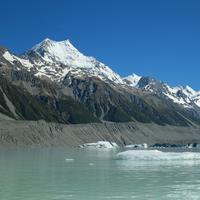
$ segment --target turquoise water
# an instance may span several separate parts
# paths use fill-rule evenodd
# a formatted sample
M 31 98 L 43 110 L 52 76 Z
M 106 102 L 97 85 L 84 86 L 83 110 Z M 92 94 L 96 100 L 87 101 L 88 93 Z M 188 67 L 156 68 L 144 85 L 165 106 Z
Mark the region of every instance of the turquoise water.
M 143 162 L 134 162 L 119 160 L 115 160 L 115 152 L 105 151 L 89 151 L 79 150 L 57 149 L 50 149 L 0 149 L 0 200 L 81 200 L 126 199 L 148 200 L 183 199 L 200 199 L 200 163 L 191 161 L 175 162 L 156 161 L 154 162 L 149 161 Z

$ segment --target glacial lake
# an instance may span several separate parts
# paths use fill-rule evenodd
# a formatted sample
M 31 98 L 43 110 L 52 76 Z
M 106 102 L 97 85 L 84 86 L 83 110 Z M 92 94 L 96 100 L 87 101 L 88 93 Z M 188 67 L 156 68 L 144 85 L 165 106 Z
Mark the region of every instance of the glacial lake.
M 63 148 L 46 148 L 42 149 L 0 149 L 0 199 L 3 200 L 100 200 L 113 199 L 121 200 L 125 199 L 148 200 L 184 199 L 195 200 L 200 199 L 200 162 L 196 160 L 172 161 L 138 161 L 120 160 L 116 159 L 116 152 L 105 150 L 89 150 L 77 149 L 71 150 Z

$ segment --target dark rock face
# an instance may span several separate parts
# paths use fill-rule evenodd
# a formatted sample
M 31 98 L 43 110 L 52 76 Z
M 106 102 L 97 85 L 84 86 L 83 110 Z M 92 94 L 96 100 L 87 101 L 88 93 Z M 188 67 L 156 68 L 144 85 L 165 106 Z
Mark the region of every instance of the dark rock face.
M 38 120 L 43 119 L 47 121 L 63 123 L 82 123 L 95 122 L 99 122 L 99 120 L 93 116 L 93 115 L 84 105 L 79 102 L 75 101 L 69 96 L 64 96 L 55 90 L 59 88 L 48 83 L 49 82 L 44 82 L 37 79 L 32 79 L 31 76 L 15 76 L 11 78 L 14 81 L 7 80 L 4 76 L 0 77 L 0 112 L 14 119 L 29 120 Z

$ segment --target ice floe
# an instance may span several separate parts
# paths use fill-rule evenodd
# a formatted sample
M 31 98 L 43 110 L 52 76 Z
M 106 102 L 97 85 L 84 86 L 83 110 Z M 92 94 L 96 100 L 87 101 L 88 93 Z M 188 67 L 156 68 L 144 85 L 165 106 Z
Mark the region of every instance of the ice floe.
M 78 147 L 84 148 L 88 148 L 103 149 L 114 149 L 118 148 L 118 146 L 115 142 L 103 141 L 99 141 L 95 143 L 86 143 L 82 145 L 81 145 Z
M 72 158 L 66 158 L 65 161 L 68 162 L 74 162 L 74 159 Z
M 126 145 L 125 148 L 142 148 L 147 149 L 148 148 L 148 144 L 144 143 L 145 144 L 136 144 Z
M 89 166 L 94 166 L 96 164 L 92 163 L 89 163 Z
M 185 149 L 183 148 L 190 149 L 198 149 L 200 148 L 200 144 L 198 143 L 181 144 L 170 144 L 164 143 L 162 144 L 155 144 L 150 146 L 150 147 L 155 148 L 181 148 Z
M 198 152 L 164 152 L 157 150 L 129 150 L 127 151 L 121 152 L 116 155 L 118 160 L 122 160 L 141 161 L 174 161 L 191 160 L 200 160 L 200 153 Z

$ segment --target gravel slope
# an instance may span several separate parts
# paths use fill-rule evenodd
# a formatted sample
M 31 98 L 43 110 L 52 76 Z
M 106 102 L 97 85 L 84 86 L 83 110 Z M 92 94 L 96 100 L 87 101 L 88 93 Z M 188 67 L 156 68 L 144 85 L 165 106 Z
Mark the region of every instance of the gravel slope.
M 164 126 L 160 126 L 155 124 L 133 123 L 114 123 L 92 124 L 65 125 L 61 124 L 51 123 L 47 123 L 44 121 L 22 121 L 0 120 L 0 146 L 12 147 L 21 146 L 57 146 L 76 147 L 81 144 L 89 142 L 95 142 L 101 140 L 106 140 L 116 142 L 120 145 L 126 144 L 141 143 L 155 144 L 156 143 L 169 143 L 173 144 L 184 143 L 192 143 L 196 142 L 200 143 L 200 127 L 184 127 Z

